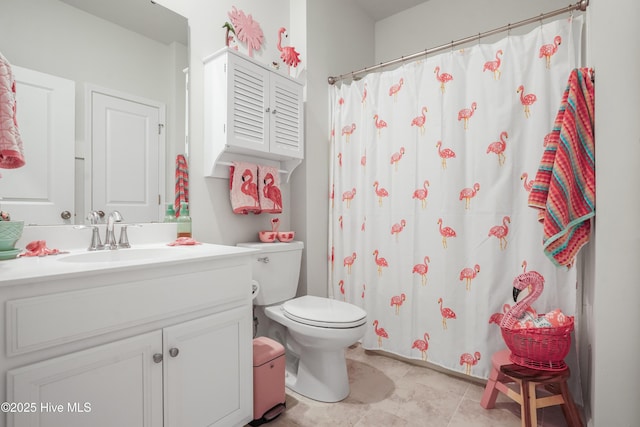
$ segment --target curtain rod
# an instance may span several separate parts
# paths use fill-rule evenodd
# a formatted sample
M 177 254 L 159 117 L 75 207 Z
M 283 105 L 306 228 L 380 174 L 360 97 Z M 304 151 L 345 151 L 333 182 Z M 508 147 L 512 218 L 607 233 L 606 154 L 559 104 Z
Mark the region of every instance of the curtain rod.
M 339 81 L 349 77 L 354 78 L 356 75 L 365 73 L 402 62 L 415 59 L 420 57 L 448 49 L 486 37 L 539 21 L 565 13 L 571 12 L 575 10 L 586 11 L 589 4 L 589 0 L 581 0 L 576 3 L 563 8 L 559 9 L 511 24 L 507 25 L 472 36 L 467 37 L 442 45 L 412 54 L 355 71 L 337 76 L 332 76 L 328 77 L 328 83 L 332 85 Z

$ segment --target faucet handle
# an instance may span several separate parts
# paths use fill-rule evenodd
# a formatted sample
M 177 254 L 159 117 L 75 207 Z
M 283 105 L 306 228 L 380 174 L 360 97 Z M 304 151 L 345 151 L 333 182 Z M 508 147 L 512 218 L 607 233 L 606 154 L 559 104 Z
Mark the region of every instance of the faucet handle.
M 78 225 L 73 227 L 76 229 L 92 229 L 92 239 L 88 251 L 103 250 L 104 246 L 101 241 L 99 233 L 99 229 L 97 225 Z
M 122 224 L 120 230 L 120 235 L 118 245 L 118 247 L 123 248 L 130 248 L 131 246 L 128 240 L 127 227 L 142 227 L 142 225 L 140 224 Z

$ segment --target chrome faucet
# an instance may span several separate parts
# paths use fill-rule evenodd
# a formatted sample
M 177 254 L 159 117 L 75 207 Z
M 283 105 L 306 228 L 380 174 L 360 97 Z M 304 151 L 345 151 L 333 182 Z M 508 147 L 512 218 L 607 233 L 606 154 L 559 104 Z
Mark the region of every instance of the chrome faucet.
M 107 225 L 105 243 L 105 248 L 107 249 L 114 250 L 118 248 L 118 245 L 115 237 L 114 228 L 114 224 L 117 222 L 123 222 L 123 217 L 117 210 L 113 210 L 108 216 L 107 221 Z

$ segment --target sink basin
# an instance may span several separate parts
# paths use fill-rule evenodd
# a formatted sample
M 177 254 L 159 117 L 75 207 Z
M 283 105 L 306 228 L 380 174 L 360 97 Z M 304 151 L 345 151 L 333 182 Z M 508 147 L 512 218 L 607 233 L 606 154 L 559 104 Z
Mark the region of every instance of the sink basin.
M 172 256 L 174 253 L 172 248 L 143 248 L 141 249 L 128 249 L 108 250 L 88 252 L 70 255 L 58 258 L 58 261 L 73 263 L 104 263 L 121 262 L 147 260 L 155 260 Z

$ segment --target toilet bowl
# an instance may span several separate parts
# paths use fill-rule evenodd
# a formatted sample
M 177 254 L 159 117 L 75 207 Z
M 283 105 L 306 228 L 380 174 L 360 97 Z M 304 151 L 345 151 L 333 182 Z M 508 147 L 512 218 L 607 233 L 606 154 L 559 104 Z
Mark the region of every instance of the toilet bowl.
M 349 383 L 345 355 L 345 349 L 363 337 L 366 329 L 366 312 L 354 304 L 310 295 L 294 298 L 298 282 L 302 247 L 302 242 L 286 243 L 244 243 L 239 246 L 261 249 L 261 252 L 255 255 L 256 262 L 252 270 L 253 278 L 259 285 L 259 291 L 254 301 L 257 308 L 264 310 L 265 317 L 285 329 L 284 340 L 286 363 L 286 373 L 285 384 L 292 390 L 311 399 L 326 402 L 337 402 L 347 397 L 349 393 Z M 282 342 L 282 333 L 275 333 L 269 337 Z M 280 328 L 268 328 L 269 333 Z

